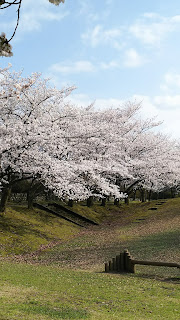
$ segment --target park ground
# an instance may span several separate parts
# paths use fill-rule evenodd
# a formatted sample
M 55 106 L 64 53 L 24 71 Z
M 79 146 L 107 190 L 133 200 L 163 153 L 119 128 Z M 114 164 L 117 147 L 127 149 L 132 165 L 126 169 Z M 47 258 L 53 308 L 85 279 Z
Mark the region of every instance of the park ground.
M 74 210 L 90 217 L 101 224 L 81 228 L 39 209 L 29 210 L 24 205 L 16 204 L 9 205 L 6 214 L 0 217 L 0 287 L 0 320 L 12 320 L 16 319 L 33 320 L 68 319 L 179 319 L 180 308 L 179 303 L 180 294 L 179 287 L 180 282 L 179 269 L 175 268 L 142 266 L 137 266 L 135 274 L 124 274 L 112 273 L 108 274 L 104 272 L 104 263 L 117 255 L 127 247 L 134 258 L 146 260 L 174 262 L 180 263 L 180 252 L 179 248 L 180 240 L 179 226 L 180 222 L 180 198 L 154 201 L 144 203 L 134 202 L 128 206 L 123 204 L 116 208 L 111 202 L 104 208 L 97 203 L 91 208 L 75 205 Z

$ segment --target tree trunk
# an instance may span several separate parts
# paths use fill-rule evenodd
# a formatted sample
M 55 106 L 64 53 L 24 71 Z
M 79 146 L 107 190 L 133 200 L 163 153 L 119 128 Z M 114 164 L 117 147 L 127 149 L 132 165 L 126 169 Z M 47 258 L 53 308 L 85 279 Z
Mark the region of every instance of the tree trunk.
M 119 205 L 119 200 L 120 199 L 116 198 L 114 200 L 114 205 Z
M 141 191 L 141 201 L 144 202 L 145 202 L 145 190 L 143 188 Z
M 106 203 L 106 198 L 102 198 L 102 201 L 101 206 L 105 207 Z
M 28 191 L 27 196 L 28 205 L 28 209 L 32 209 L 33 207 L 34 193 L 30 191 Z
M 7 188 L 3 188 L 1 198 L 0 208 L 0 212 L 5 212 L 8 200 L 11 194 L 11 188 L 9 187 L 5 187 Z
M 93 205 L 93 197 L 91 195 L 87 200 L 87 206 L 90 207 Z
M 175 189 L 173 188 L 169 189 L 171 190 L 171 198 L 175 198 Z
M 129 197 L 126 197 L 125 200 L 125 204 L 129 205 Z
M 136 190 L 134 190 L 133 193 L 133 201 L 137 200 L 136 199 Z
M 69 199 L 68 204 L 69 207 L 73 207 L 74 202 L 73 201 L 72 199 Z
M 148 201 L 151 201 L 152 191 L 153 190 L 149 190 L 148 197 Z

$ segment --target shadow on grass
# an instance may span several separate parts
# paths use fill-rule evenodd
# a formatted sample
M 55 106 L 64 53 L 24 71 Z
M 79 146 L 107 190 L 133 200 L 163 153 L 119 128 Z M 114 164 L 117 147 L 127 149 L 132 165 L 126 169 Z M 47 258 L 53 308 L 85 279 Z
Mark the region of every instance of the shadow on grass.
M 36 236 L 39 236 L 45 239 L 49 240 L 49 238 L 47 236 L 46 232 L 43 232 L 35 229 L 31 223 L 26 224 L 23 220 L 18 219 L 13 221 L 12 218 L 10 218 L 3 216 L 5 217 L 0 217 L 0 229 L 2 229 L 4 233 L 4 231 L 6 231 L 12 233 L 16 235 L 23 236 L 28 234 Z
M 150 272 L 147 271 L 147 275 L 146 273 L 140 273 L 136 274 L 137 277 L 143 279 L 149 279 L 164 282 L 171 283 L 179 285 L 180 283 L 180 277 L 176 276 L 174 276 L 174 274 L 178 275 L 177 274 L 178 271 L 171 272 L 166 271 L 167 272 L 162 273 L 156 270 L 154 270 L 154 273 Z M 173 275 L 170 278 L 170 273 Z
M 162 260 L 163 259 L 174 259 L 177 261 L 168 261 L 171 262 L 177 262 L 178 264 L 180 256 L 179 257 L 180 242 L 180 234 L 179 230 L 174 230 L 172 231 L 171 231 L 155 234 L 149 236 L 143 237 L 141 239 L 131 242 L 129 242 L 128 247 L 129 251 L 136 255 L 136 258 L 145 259 L 156 259 L 158 262 L 158 259 Z
M 35 218 L 39 221 L 47 224 L 51 224 L 52 222 L 52 218 L 56 218 L 53 214 L 45 212 L 45 211 L 35 208 L 31 209 L 28 209 L 28 208 L 24 206 L 16 205 L 12 204 L 14 205 L 11 205 L 11 209 L 16 211 L 21 214 L 21 213 L 26 214 Z

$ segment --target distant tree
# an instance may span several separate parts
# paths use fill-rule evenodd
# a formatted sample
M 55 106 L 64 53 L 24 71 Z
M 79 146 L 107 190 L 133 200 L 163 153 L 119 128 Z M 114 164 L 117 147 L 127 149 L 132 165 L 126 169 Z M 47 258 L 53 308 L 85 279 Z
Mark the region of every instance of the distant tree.
M 129 172 L 133 175 L 133 179 L 131 179 L 124 181 L 125 187 L 124 192 L 128 193 L 128 194 L 134 190 L 138 189 L 141 195 L 141 200 L 145 202 L 145 194 L 147 190 L 150 198 L 152 192 L 160 192 L 165 189 L 170 188 L 177 187 L 180 180 L 180 153 L 178 147 L 177 142 L 169 139 L 167 136 L 160 133 L 149 132 L 146 130 L 138 134 L 130 140 L 128 145 L 127 152 L 130 156 L 131 159 L 129 168 Z
M 10 43 L 13 38 L 14 37 L 19 24 L 20 16 L 20 11 L 23 0 L 10 0 L 8 1 L 4 0 L 0 0 L 0 10 L 3 10 L 8 8 L 12 6 L 16 6 L 17 8 L 17 20 L 15 28 L 13 33 L 10 39 L 8 39 L 6 38 L 6 34 L 3 32 L 1 33 L 0 38 L 0 56 L 2 56 L 9 57 L 13 55 L 12 51 L 12 47 Z M 53 4 L 58 5 L 62 2 L 63 3 L 66 1 L 64 0 L 48 0 L 49 2 Z

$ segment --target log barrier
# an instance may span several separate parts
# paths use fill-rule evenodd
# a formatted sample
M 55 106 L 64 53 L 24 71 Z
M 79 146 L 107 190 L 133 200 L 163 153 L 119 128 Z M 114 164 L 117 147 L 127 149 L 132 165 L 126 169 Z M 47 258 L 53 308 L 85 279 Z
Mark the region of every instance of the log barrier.
M 106 273 L 111 272 L 117 272 L 121 273 L 124 272 L 135 273 L 135 265 L 143 265 L 158 266 L 175 267 L 180 268 L 180 264 L 167 262 L 162 262 L 154 261 L 156 262 L 150 261 L 146 261 L 133 259 L 128 250 L 123 250 L 125 251 L 121 253 L 107 263 L 105 263 L 105 271 Z

